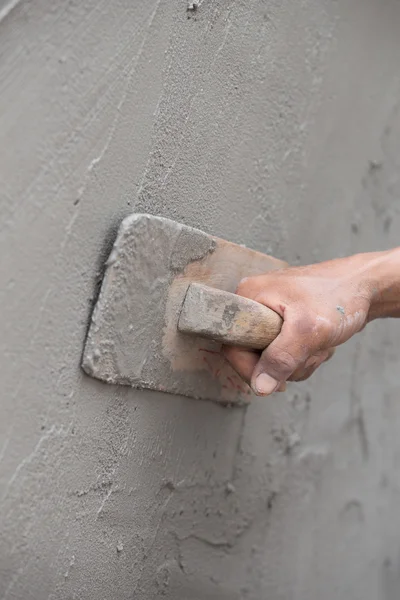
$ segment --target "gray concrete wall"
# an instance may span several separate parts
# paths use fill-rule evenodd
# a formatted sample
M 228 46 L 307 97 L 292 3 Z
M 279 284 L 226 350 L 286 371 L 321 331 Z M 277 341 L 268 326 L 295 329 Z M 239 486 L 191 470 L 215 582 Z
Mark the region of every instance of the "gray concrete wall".
M 0 309 L 1 381 L 0 428 L 0 598 L 5 599 L 101 599 L 240 600 L 398 600 L 400 581 L 400 485 L 399 326 L 391 321 L 375 323 L 348 345 L 307 384 L 292 386 L 282 398 L 255 399 L 247 410 L 228 410 L 208 403 L 103 385 L 85 376 L 78 368 L 87 324 L 103 263 L 120 220 L 135 209 L 164 215 L 297 263 L 397 245 L 400 222 L 400 2 L 388 0 L 201 0 L 197 11 L 187 12 L 185 0 L 70 0 L 0 1 Z

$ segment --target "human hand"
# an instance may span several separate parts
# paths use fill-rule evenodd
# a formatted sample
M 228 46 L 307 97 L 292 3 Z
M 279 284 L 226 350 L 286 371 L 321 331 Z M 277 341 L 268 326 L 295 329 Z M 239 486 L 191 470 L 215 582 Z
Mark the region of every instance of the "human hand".
M 242 378 L 249 383 L 257 395 L 266 395 L 285 389 L 286 381 L 292 380 L 297 381 L 307 379 L 321 364 L 332 356 L 335 347 L 345 342 L 356 333 L 362 330 L 367 322 L 374 290 L 368 275 L 368 261 L 372 255 L 361 255 L 350 257 L 302 267 L 287 268 L 244 279 L 237 288 L 237 294 L 254 300 L 263 304 L 278 313 L 283 319 L 283 324 L 280 334 L 261 354 L 237 347 L 224 347 L 224 353 L 226 358 Z

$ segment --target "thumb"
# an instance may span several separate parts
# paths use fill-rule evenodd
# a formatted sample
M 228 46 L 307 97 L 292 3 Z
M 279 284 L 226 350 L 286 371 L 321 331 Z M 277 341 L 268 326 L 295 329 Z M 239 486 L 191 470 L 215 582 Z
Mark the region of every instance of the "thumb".
M 299 335 L 298 329 L 287 321 L 284 321 L 281 332 L 278 336 L 263 352 L 253 371 L 251 379 L 251 386 L 254 392 L 258 395 L 266 396 L 278 390 L 282 383 L 288 380 L 296 370 L 301 369 L 311 355 L 318 351 L 320 344 L 320 340 L 315 339 L 310 341 L 310 336 Z

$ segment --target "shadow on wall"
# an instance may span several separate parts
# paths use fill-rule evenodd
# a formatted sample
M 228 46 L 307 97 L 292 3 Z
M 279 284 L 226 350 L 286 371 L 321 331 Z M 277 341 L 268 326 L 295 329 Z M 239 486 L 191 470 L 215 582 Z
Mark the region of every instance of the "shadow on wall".
M 92 289 L 90 293 L 90 301 L 88 307 L 88 312 L 86 329 L 84 339 L 86 339 L 89 329 L 91 320 L 91 316 L 98 299 L 107 264 L 107 260 L 110 254 L 117 235 L 118 230 L 121 222 L 120 218 L 115 218 L 113 223 L 110 224 L 104 236 L 95 266 L 95 277 L 92 283 Z

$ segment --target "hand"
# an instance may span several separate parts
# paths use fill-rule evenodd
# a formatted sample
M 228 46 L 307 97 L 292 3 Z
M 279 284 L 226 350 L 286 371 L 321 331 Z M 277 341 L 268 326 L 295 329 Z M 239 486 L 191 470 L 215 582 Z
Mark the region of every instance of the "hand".
M 335 347 L 345 342 L 356 333 L 362 330 L 368 321 L 372 298 L 376 290 L 368 274 L 368 268 L 374 255 L 364 254 L 303 267 L 288 268 L 245 279 L 239 285 L 236 293 L 261 303 L 278 313 L 283 319 L 283 324 L 280 334 L 261 354 L 236 347 L 224 347 L 224 353 L 227 359 L 240 376 L 250 384 L 256 394 L 265 396 L 285 388 L 285 382 L 289 380 L 297 381 L 307 379 L 321 364 L 332 356 Z

